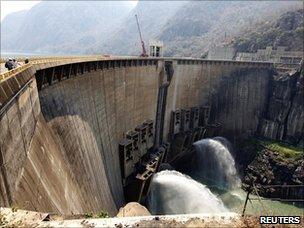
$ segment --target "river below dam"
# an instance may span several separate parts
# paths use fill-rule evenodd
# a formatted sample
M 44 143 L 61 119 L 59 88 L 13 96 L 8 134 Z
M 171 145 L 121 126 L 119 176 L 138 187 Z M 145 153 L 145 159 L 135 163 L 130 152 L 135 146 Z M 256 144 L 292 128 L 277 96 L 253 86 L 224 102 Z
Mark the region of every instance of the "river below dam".
M 184 174 L 174 170 L 164 170 L 156 174 L 153 178 L 148 199 L 148 207 L 151 213 L 155 215 L 170 214 L 185 214 L 235 212 L 241 214 L 243 209 L 247 193 L 241 187 L 241 181 L 238 175 L 234 159 L 232 155 L 232 147 L 227 139 L 220 137 L 216 137 L 211 139 L 204 139 L 194 143 L 195 151 L 195 155 L 191 162 L 191 168 L 189 172 Z M 246 209 L 246 214 L 257 215 L 298 215 L 303 216 L 304 212 L 303 208 L 273 200 L 262 198 L 251 194 Z

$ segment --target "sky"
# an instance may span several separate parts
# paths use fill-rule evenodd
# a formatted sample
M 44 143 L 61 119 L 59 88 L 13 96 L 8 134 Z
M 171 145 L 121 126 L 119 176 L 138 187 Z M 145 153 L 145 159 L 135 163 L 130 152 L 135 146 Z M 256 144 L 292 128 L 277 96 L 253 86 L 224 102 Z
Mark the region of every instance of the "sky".
M 2 0 L 0 1 L 1 7 L 1 21 L 2 21 L 4 17 L 10 13 L 19 11 L 29 9 L 40 2 L 42 1 L 16 1 L 12 0 L 8 1 Z M 135 1 L 130 1 L 134 6 L 137 4 L 137 0 L 133 0 Z
M 19 11 L 29 9 L 36 4 L 37 4 L 41 1 L 6 1 L 1 0 L 1 22 L 5 16 L 10 13 Z

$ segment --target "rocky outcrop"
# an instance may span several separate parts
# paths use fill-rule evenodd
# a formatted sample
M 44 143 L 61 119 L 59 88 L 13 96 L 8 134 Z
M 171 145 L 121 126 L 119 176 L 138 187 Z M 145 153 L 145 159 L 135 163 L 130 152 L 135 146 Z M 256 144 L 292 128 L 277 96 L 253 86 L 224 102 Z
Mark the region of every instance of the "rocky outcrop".
M 301 163 L 300 161 L 293 175 L 293 182 L 297 183 L 302 184 L 304 183 L 304 161 L 303 159 Z
M 271 93 L 268 100 L 268 106 L 266 111 L 260 119 L 257 133 L 261 136 L 270 139 L 283 141 L 297 145 L 303 145 L 304 113 L 304 97 L 303 99 L 304 91 L 304 85 L 303 68 L 289 74 L 283 74 L 279 73 L 274 77 L 269 89 L 270 89 Z

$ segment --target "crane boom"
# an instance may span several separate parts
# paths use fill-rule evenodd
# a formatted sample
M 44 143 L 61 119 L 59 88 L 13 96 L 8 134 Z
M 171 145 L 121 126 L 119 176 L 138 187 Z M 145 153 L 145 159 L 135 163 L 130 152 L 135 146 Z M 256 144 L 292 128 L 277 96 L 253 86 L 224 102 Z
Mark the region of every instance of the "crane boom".
M 142 57 L 146 57 L 148 56 L 146 52 L 145 45 L 144 41 L 143 41 L 141 32 L 138 18 L 137 14 L 135 14 L 137 25 L 139 33 L 141 43 L 142 49 L 141 57 L 142 55 Z

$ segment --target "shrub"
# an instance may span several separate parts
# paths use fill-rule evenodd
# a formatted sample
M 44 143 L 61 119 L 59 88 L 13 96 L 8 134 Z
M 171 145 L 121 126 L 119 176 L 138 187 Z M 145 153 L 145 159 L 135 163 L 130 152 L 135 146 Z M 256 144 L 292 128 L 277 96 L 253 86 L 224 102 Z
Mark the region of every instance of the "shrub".
M 2 214 L 0 212 L 0 227 L 4 226 L 9 222 L 5 219 L 7 218 Z
M 85 218 L 92 218 L 93 217 L 93 213 L 92 212 L 89 212 L 85 213 L 84 217 L 85 215 Z
M 109 218 L 109 216 L 108 212 L 102 211 L 100 211 L 97 216 L 99 218 Z
M 278 153 L 283 157 L 285 158 L 297 160 L 303 157 L 304 153 L 302 148 L 297 147 L 284 143 L 272 141 L 261 141 L 261 144 L 268 149 L 272 151 L 274 151 Z

